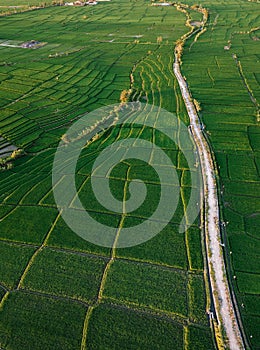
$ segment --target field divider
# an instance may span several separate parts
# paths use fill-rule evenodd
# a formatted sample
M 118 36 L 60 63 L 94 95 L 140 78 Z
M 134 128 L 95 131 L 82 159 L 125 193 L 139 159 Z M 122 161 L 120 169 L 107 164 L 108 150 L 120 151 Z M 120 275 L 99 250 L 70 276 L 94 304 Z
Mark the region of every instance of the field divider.
M 9 292 L 11 290 L 9 288 L 5 286 L 1 283 L 0 284 L 0 289 L 2 289 L 6 292 Z
M 250 86 L 244 73 L 241 62 L 238 58 L 236 54 L 233 54 L 232 56 L 234 60 L 238 70 L 239 74 L 248 93 L 252 102 L 254 105 L 256 110 L 256 114 L 257 122 L 259 122 L 260 120 L 260 106 L 257 100 L 254 95 L 253 91 Z
M 136 312 L 140 313 L 149 314 L 158 318 L 163 319 L 167 319 L 182 325 L 190 325 L 192 324 L 197 326 L 200 325 L 189 320 L 188 316 L 183 315 L 175 312 L 170 312 L 170 311 L 157 308 L 138 303 L 125 300 L 122 300 L 111 297 L 105 297 L 102 299 L 102 303 L 108 304 L 118 308 L 121 308 L 130 309 Z
M 107 298 L 103 299 L 102 304 L 108 305 L 112 307 L 113 308 L 119 309 L 130 310 L 138 314 L 143 314 L 152 316 L 157 319 L 162 320 L 166 320 L 172 323 L 184 326 L 193 325 L 200 328 L 205 329 L 205 326 L 192 322 L 182 316 L 180 316 L 176 314 L 169 314 L 168 312 L 164 313 L 164 312 L 158 309 L 151 309 L 147 307 L 140 307 L 139 305 L 135 304 L 129 304 L 121 303 L 116 299 L 111 299 L 113 298 L 105 299 Z
M 90 318 L 94 308 L 95 307 L 92 306 L 88 307 L 85 318 L 82 331 L 82 337 L 81 346 L 81 350 L 83 350 L 87 349 L 87 344 L 86 346 L 87 339 L 88 327 Z
M 88 349 L 87 348 L 87 339 L 88 327 L 92 312 L 94 308 L 98 306 L 101 302 L 103 298 L 103 294 L 107 277 L 109 270 L 113 263 L 115 259 L 116 251 L 116 247 L 120 232 L 123 226 L 123 225 L 125 218 L 125 203 L 127 192 L 127 180 L 125 183 L 124 189 L 123 208 L 123 212 L 115 237 L 111 251 L 110 259 L 109 260 L 105 267 L 101 280 L 95 305 L 88 309 L 88 310 L 85 317 L 84 325 L 82 334 L 81 349 L 82 350 Z M 129 171 L 130 167 L 128 170 Z
M 188 328 L 189 327 L 185 326 L 183 328 L 183 350 L 189 350 L 189 342 L 188 335 L 189 337 L 188 331 L 189 333 Z
M 127 186 L 127 181 L 125 181 L 123 198 L 122 207 L 122 215 L 117 231 L 111 250 L 111 255 L 110 259 L 105 268 L 100 285 L 97 302 L 99 303 L 103 297 L 103 293 L 107 277 L 109 270 L 115 259 L 116 255 L 116 247 L 120 233 L 121 229 L 122 230 L 125 219 L 126 214 L 126 210 L 125 205 L 127 194 L 127 190 L 128 184 Z M 129 172 L 130 170 L 130 166 L 127 171 L 127 175 L 126 179 L 128 179 Z
M 62 213 L 62 209 L 57 215 L 50 229 L 46 235 L 41 245 L 34 253 L 30 259 L 17 285 L 17 290 L 22 289 L 22 287 L 24 280 L 34 261 L 38 254 L 42 251 L 44 247 L 46 247 L 48 239 L 50 236 L 50 235 L 54 229 Z
M 7 218 L 9 216 L 16 210 L 19 205 L 14 206 L 6 215 L 5 215 L 0 219 L 0 223 L 1 222 Z
M 0 312 L 3 308 L 3 306 L 8 297 L 10 293 L 10 291 L 7 291 L 2 298 L 0 304 Z
M 5 300 L 7 300 L 8 297 L 10 293 L 10 290 L 6 287 L 1 284 L 0 283 L 0 288 L 4 290 L 5 293 L 4 294 L 0 301 L 0 311 L 2 310 Z
M 187 228 L 186 230 L 185 228 L 185 244 L 187 256 L 189 269 L 191 272 L 192 268 L 192 262 L 189 245 L 188 232 Z M 185 195 L 183 189 L 183 187 L 181 187 L 180 194 L 183 205 L 184 212 L 184 216 L 186 224 L 185 226 L 186 228 L 188 223 L 189 224 L 187 215 L 187 211 L 186 210 L 187 206 L 185 202 Z

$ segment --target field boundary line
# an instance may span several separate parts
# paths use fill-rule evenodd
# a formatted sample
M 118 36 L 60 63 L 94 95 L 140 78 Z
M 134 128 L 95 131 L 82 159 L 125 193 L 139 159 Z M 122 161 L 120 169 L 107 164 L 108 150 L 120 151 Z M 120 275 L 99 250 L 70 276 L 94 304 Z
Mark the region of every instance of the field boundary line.
M 10 293 L 10 291 L 7 291 L 2 298 L 0 304 L 0 312 L 2 309 L 4 304 L 8 297 Z
M 86 350 L 87 348 L 87 340 L 88 326 L 90 318 L 94 308 L 93 306 L 89 306 L 87 310 L 83 326 L 82 334 L 81 349 L 82 350 Z
M 94 305 L 87 311 L 84 322 L 84 325 L 82 333 L 81 350 L 85 350 L 86 349 L 86 345 L 88 329 L 89 322 L 91 317 L 94 306 L 98 306 L 100 304 L 103 297 L 103 293 L 108 273 L 109 270 L 115 259 L 115 248 L 119 235 L 119 233 L 122 227 L 122 225 L 124 221 L 124 214 L 121 218 L 119 225 L 112 248 L 111 249 L 111 253 L 110 258 L 106 265 L 102 275 L 98 292 L 97 299 Z M 125 190 L 124 192 L 124 198 L 125 196 Z
M 188 340 L 189 331 L 187 326 L 183 326 L 183 350 L 188 350 L 189 348 L 189 338 Z
M 0 284 L 0 288 L 6 292 L 10 291 L 10 289 L 1 283 Z
M 19 289 L 15 288 L 17 289 L 10 290 L 10 294 L 19 292 L 20 293 L 24 293 L 43 297 L 56 300 L 61 300 L 73 303 L 77 303 L 86 306 L 84 307 L 88 307 L 92 305 L 90 304 L 85 301 L 68 296 L 57 295 L 41 291 L 38 291 L 25 288 Z
M 137 312 L 148 314 L 159 317 L 160 318 L 164 317 L 170 319 L 175 322 L 182 325 L 186 325 L 190 324 L 199 325 L 203 327 L 201 324 L 191 322 L 188 315 L 184 315 L 173 312 L 170 311 L 157 308 L 148 306 L 147 305 L 125 300 L 121 300 L 113 297 L 106 297 L 106 296 L 102 299 L 101 303 L 112 305 L 119 308 L 124 308 L 133 310 Z
M 98 295 L 97 304 L 101 301 L 103 297 L 103 293 L 108 273 L 109 270 L 111 266 L 114 262 L 116 257 L 116 247 L 117 243 L 120 233 L 121 229 L 122 229 L 125 218 L 125 205 L 127 193 L 127 181 L 125 181 L 123 199 L 123 212 L 117 231 L 113 244 L 111 251 L 111 256 L 104 270 L 104 272 L 101 281 L 99 290 Z M 130 168 L 129 166 L 127 173 L 127 177 L 126 177 L 128 180 L 128 175 Z
M 123 261 L 134 264 L 148 265 L 155 268 L 159 270 L 169 270 L 173 271 L 187 275 L 187 274 L 196 275 L 202 275 L 204 271 L 195 269 L 190 270 L 172 265 L 168 265 L 160 262 L 146 260 L 142 260 L 138 258 L 130 257 L 118 256 L 113 260 Z M 103 255 L 97 253 L 84 251 L 75 250 L 70 248 L 62 247 L 51 245 L 46 244 L 44 247 L 47 249 L 52 250 L 56 252 L 63 252 L 68 254 L 72 254 L 76 255 L 89 257 L 98 258 L 102 259 L 108 262 L 110 260 L 109 256 Z M 40 245 L 33 244 L 14 241 L 3 239 L 0 238 L 0 242 L 6 243 L 12 245 L 16 245 L 20 247 L 29 247 L 39 249 Z
M 34 261 L 37 256 L 42 250 L 45 247 L 49 237 L 51 233 L 54 229 L 56 225 L 56 224 L 59 219 L 61 215 L 62 211 L 60 211 L 57 215 L 50 229 L 44 239 L 42 243 L 39 247 L 34 253 L 30 259 L 22 275 L 21 276 L 19 281 L 17 285 L 17 290 L 21 289 L 23 283 L 26 276 Z
M 240 76 L 243 82 L 243 84 L 247 91 L 251 101 L 254 105 L 256 110 L 256 114 L 257 122 L 259 122 L 260 120 L 260 106 L 258 102 L 256 96 L 255 98 L 254 93 L 250 86 L 244 73 L 243 68 L 241 62 L 238 58 L 237 54 L 234 53 L 232 56 L 233 60 L 234 60 Z
M 102 305 L 109 306 L 113 308 L 127 310 L 138 314 L 142 314 L 153 317 L 159 320 L 166 320 L 171 323 L 184 327 L 194 326 L 200 329 L 207 329 L 207 326 L 206 326 L 202 324 L 191 321 L 187 319 L 174 314 L 165 313 L 159 310 L 158 311 L 154 311 L 153 309 L 146 308 L 142 308 L 138 306 L 134 305 L 129 305 L 122 303 L 117 303 L 117 300 L 113 300 L 111 301 L 107 299 L 106 300 L 101 302 Z

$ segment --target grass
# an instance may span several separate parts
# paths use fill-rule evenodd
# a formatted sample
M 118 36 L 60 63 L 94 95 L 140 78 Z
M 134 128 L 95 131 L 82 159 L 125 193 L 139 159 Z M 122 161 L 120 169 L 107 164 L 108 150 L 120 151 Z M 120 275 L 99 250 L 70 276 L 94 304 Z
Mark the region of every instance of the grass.
M 110 299 L 128 303 L 160 310 L 172 313 L 176 313 L 186 317 L 187 313 L 187 292 L 186 288 L 187 284 L 187 277 L 185 273 L 142 264 L 125 261 L 115 261 L 112 265 L 109 271 L 104 291 L 104 297 Z
M 187 269 L 187 257 L 185 245 L 185 239 L 184 235 L 178 232 L 178 227 L 171 224 L 168 224 L 160 233 L 150 240 L 144 243 L 134 247 L 129 248 L 117 249 L 116 256 L 121 258 L 137 260 L 149 262 L 155 262 L 162 265 L 171 266 L 183 269 Z
M 22 284 L 21 288 L 65 297 L 69 297 L 91 303 L 95 301 L 98 293 L 99 287 L 106 261 L 103 259 L 85 256 L 78 254 L 70 254 L 67 252 L 59 252 L 48 248 L 43 250 L 37 255 Z M 76 270 L 78 274 L 74 274 Z
M 260 280 L 259 275 L 255 274 L 251 274 L 244 272 L 237 271 L 237 280 L 238 288 L 241 293 L 254 294 L 258 294 L 259 289 L 260 285 Z
M 195 275 L 191 274 L 189 275 L 188 284 L 189 308 L 189 315 L 191 320 L 196 323 L 200 323 L 204 318 L 204 323 L 207 324 L 205 309 L 206 309 L 205 300 L 205 288 L 204 284 L 203 275 Z
M 203 258 L 201 248 L 201 238 L 199 230 L 197 229 L 198 228 L 193 226 L 188 229 L 187 235 L 188 243 L 188 249 L 190 268 L 192 270 L 203 270 Z
M 236 270 L 251 273 L 260 273 L 260 268 L 254 263 L 258 258 L 259 251 L 260 247 L 259 245 L 259 241 L 252 236 L 253 235 L 248 235 L 243 233 L 233 234 L 230 238 L 230 246 L 232 250 L 233 258 L 233 265 Z
M 202 350 L 207 350 L 210 346 L 212 347 L 213 346 L 212 341 L 212 336 L 210 332 L 191 326 L 189 327 L 188 328 L 188 349 L 191 350 L 201 349 Z
M 85 252 L 97 254 L 103 256 L 110 256 L 110 250 L 111 249 L 92 244 L 80 237 L 74 232 L 69 228 L 62 218 L 59 219 L 54 229 L 47 242 L 47 245 L 53 247 L 64 248 L 75 251 L 80 252 Z M 110 216 L 108 216 L 106 221 L 110 222 Z M 96 215 L 100 217 L 100 214 Z
M 22 292 L 15 292 L 10 294 L 5 302 L 0 315 L 1 323 L 0 334 L 1 346 L 10 349 L 18 348 L 22 350 L 29 349 L 44 349 L 49 350 L 54 349 L 60 349 L 73 350 L 80 347 L 81 341 L 81 336 L 85 312 L 85 307 L 77 303 L 72 303 L 62 300 L 48 298 L 37 295 L 29 294 Z
M 21 246 L 12 244 L 4 242 L 0 242 L 0 252 L 1 250 L 0 259 L 0 274 L 1 278 L 0 283 L 5 287 L 11 289 L 16 286 L 18 282 L 20 277 L 24 270 L 29 260 L 33 254 L 37 247 L 33 247 Z
M 87 337 L 87 347 L 93 349 L 108 349 L 112 348 L 116 350 L 123 349 L 163 349 L 176 348 L 181 349 L 183 345 L 183 331 L 181 327 L 170 320 L 166 318 L 152 317 L 151 315 L 147 315 L 132 310 L 128 308 L 120 307 L 115 307 L 111 305 L 102 304 L 94 310 L 90 320 L 89 329 Z M 103 327 L 99 327 L 101 323 Z
M 11 214 L 5 217 L 1 223 L 1 239 L 18 242 L 33 243 L 39 244 L 47 234 L 49 230 L 57 215 L 57 210 L 52 208 L 34 207 L 27 207 L 18 207 L 13 210 Z

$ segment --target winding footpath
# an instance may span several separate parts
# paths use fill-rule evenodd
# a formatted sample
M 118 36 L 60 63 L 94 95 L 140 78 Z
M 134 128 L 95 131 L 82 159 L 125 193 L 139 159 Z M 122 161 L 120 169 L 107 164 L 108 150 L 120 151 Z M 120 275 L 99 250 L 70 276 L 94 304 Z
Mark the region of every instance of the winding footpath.
M 200 159 L 203 179 L 205 208 L 204 216 L 205 220 L 204 224 L 206 248 L 209 275 L 212 294 L 215 309 L 218 323 L 218 327 L 222 334 L 224 348 L 235 350 L 244 349 L 242 338 L 234 309 L 229 288 L 221 242 L 221 238 L 219 224 L 220 223 L 218 198 L 217 191 L 217 186 L 215 178 L 214 165 L 208 144 L 202 132 L 199 118 L 186 82 L 181 73 L 179 60 L 177 54 L 175 54 L 174 72 L 181 90 L 182 95 L 190 120 L 190 128 L 197 147 Z

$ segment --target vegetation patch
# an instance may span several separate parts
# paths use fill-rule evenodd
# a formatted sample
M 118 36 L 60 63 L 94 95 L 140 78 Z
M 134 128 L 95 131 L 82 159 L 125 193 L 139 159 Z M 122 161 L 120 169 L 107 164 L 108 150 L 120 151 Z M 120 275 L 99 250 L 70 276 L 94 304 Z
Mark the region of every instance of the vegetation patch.
M 131 310 L 132 309 L 111 305 L 102 304 L 94 309 L 91 318 L 87 338 L 87 344 L 91 349 L 110 348 L 117 350 L 124 348 L 132 349 L 136 349 L 140 348 L 145 350 L 154 349 L 169 349 L 169 347 L 179 349 L 183 347 L 183 327 L 166 318 L 155 317 Z M 103 327 L 99 327 L 101 323 Z
M 94 302 L 97 298 L 99 287 L 105 266 L 106 261 L 103 259 L 91 257 L 84 255 L 66 252 L 56 251 L 52 249 L 45 248 L 35 257 L 34 262 L 27 274 L 20 288 L 22 288 L 54 295 L 72 298 L 90 303 Z
M 111 300 L 117 300 L 119 301 L 160 310 L 172 313 L 176 313 L 187 317 L 187 275 L 183 272 L 158 267 L 145 264 L 117 260 L 112 265 L 109 271 L 104 291 L 104 296 Z
M 37 247 L 29 247 L 15 244 L 11 244 L 6 242 L 0 241 L 0 275 L 1 277 L 0 284 L 9 289 L 13 288 L 17 285 L 22 274 L 29 260 L 33 254 Z
M 24 350 L 31 348 L 37 350 L 44 349 L 49 350 L 53 349 L 72 350 L 80 348 L 83 323 L 84 322 L 85 308 L 82 304 L 72 303 L 64 300 L 54 299 L 32 294 L 21 292 L 15 292 L 10 294 L 4 304 L 1 308 L 0 317 L 1 324 L 6 326 L 1 326 L 0 331 L 1 347 L 17 348 Z

